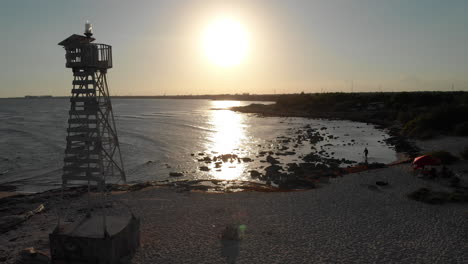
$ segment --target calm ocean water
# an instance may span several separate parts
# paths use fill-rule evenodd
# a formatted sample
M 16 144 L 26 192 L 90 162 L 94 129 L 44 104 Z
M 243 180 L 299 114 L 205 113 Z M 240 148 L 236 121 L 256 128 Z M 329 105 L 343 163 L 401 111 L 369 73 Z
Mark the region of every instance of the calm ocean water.
M 389 135 L 371 125 L 346 121 L 317 120 L 297 118 L 258 117 L 254 115 L 233 112 L 224 109 L 233 106 L 247 105 L 253 102 L 196 100 L 117 99 L 112 101 L 128 182 L 139 182 L 148 180 L 215 179 L 228 179 L 251 180 L 248 171 L 261 168 L 260 160 L 257 156 L 259 151 L 278 148 L 277 138 L 283 136 L 291 136 L 307 124 L 314 128 L 327 127 L 327 134 L 337 138 L 319 143 L 314 147 L 324 149 L 337 158 L 344 158 L 361 162 L 363 148 L 367 147 L 370 152 L 370 162 L 390 162 L 396 160 L 396 153 L 381 141 Z M 0 184 L 17 186 L 19 191 L 38 191 L 59 187 L 63 161 L 69 105 L 69 99 L 0 99 Z M 205 153 L 209 156 L 233 153 L 241 157 L 251 157 L 255 162 L 224 164 L 222 168 L 205 172 L 199 170 L 198 153 Z M 300 162 L 300 155 L 311 152 L 311 146 L 307 144 L 294 149 L 299 155 L 278 157 L 285 164 L 289 162 Z M 183 172 L 186 176 L 179 178 L 169 177 L 169 172 Z

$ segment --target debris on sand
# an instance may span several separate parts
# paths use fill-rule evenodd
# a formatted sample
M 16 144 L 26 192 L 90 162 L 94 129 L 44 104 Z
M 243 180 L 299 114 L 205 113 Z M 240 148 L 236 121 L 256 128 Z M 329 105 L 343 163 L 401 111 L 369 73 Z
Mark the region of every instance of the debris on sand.
M 15 263 L 18 264 L 46 264 L 50 263 L 50 259 L 48 255 L 45 253 L 37 250 L 33 247 L 29 247 L 31 248 L 22 249 L 24 250 L 20 251 L 19 255 Z
M 42 204 L 41 204 L 35 209 L 19 215 L 8 215 L 0 217 L 0 232 L 2 233 L 6 232 L 10 230 L 16 226 L 24 222 L 33 216 L 33 215 L 38 214 L 44 211 L 46 207 Z

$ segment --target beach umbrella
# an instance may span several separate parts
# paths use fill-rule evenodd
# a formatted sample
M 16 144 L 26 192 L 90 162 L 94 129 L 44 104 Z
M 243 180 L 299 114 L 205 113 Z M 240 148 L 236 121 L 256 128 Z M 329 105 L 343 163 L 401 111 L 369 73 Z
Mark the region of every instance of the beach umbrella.
M 422 156 L 416 157 L 413 161 L 413 163 L 412 163 L 415 169 L 423 168 L 425 166 L 434 166 L 439 165 L 441 164 L 440 160 L 430 155 L 424 155 Z

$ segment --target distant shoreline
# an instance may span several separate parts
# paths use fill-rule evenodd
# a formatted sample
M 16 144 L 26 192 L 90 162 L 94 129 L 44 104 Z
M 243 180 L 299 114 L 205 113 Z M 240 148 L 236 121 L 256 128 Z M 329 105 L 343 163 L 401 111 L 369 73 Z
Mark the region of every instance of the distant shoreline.
M 207 94 L 197 95 L 153 95 L 149 96 L 141 95 L 111 96 L 111 98 L 118 99 L 193 99 L 198 100 L 202 99 L 215 100 L 227 100 L 250 101 L 271 101 L 276 102 L 281 99 L 281 100 L 294 99 L 301 95 L 302 96 L 306 95 L 313 96 L 332 95 L 353 96 L 357 96 L 361 95 L 377 97 L 403 94 L 406 95 L 418 95 L 455 94 L 459 95 L 466 94 L 466 91 L 410 91 L 408 92 L 364 92 L 346 93 L 342 92 L 320 93 L 299 93 L 277 94 L 250 94 L 246 93 L 242 94 L 217 94 L 211 95 Z M 28 95 L 21 97 L 0 97 L 0 99 L 68 99 L 69 96 L 36 95 L 35 95 Z
M 197 100 L 223 100 L 246 101 L 261 101 L 276 102 L 278 98 L 285 95 L 171 95 L 169 96 L 111 96 L 112 99 L 174 99 Z M 26 99 L 30 100 L 43 99 L 67 99 L 71 97 L 67 96 L 52 96 L 48 95 L 34 96 L 28 96 L 21 97 L 16 97 L 0 98 L 1 99 Z

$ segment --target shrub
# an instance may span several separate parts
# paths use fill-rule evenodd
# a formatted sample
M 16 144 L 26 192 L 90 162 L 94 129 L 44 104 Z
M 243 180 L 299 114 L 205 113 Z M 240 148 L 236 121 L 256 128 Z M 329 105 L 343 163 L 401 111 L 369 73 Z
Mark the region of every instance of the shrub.
M 408 135 L 413 136 L 418 136 L 427 131 L 436 131 L 448 133 L 453 132 L 456 126 L 460 126 L 459 129 L 460 133 L 468 133 L 468 110 L 468 106 L 458 106 L 443 105 L 433 108 L 428 108 L 424 110 L 420 110 L 420 113 L 413 119 L 407 122 L 404 127 L 403 132 Z
M 427 117 L 423 116 L 419 116 L 411 120 L 404 125 L 403 129 L 403 133 L 409 136 L 416 137 L 423 139 L 427 139 L 433 137 L 435 133 L 434 134 L 434 129 L 432 128 L 430 124 L 431 122 Z
M 436 152 L 427 153 L 427 154 L 439 159 L 442 163 L 443 164 L 451 164 L 458 160 L 458 158 L 450 153 L 451 152 L 443 151 L 434 151 Z

